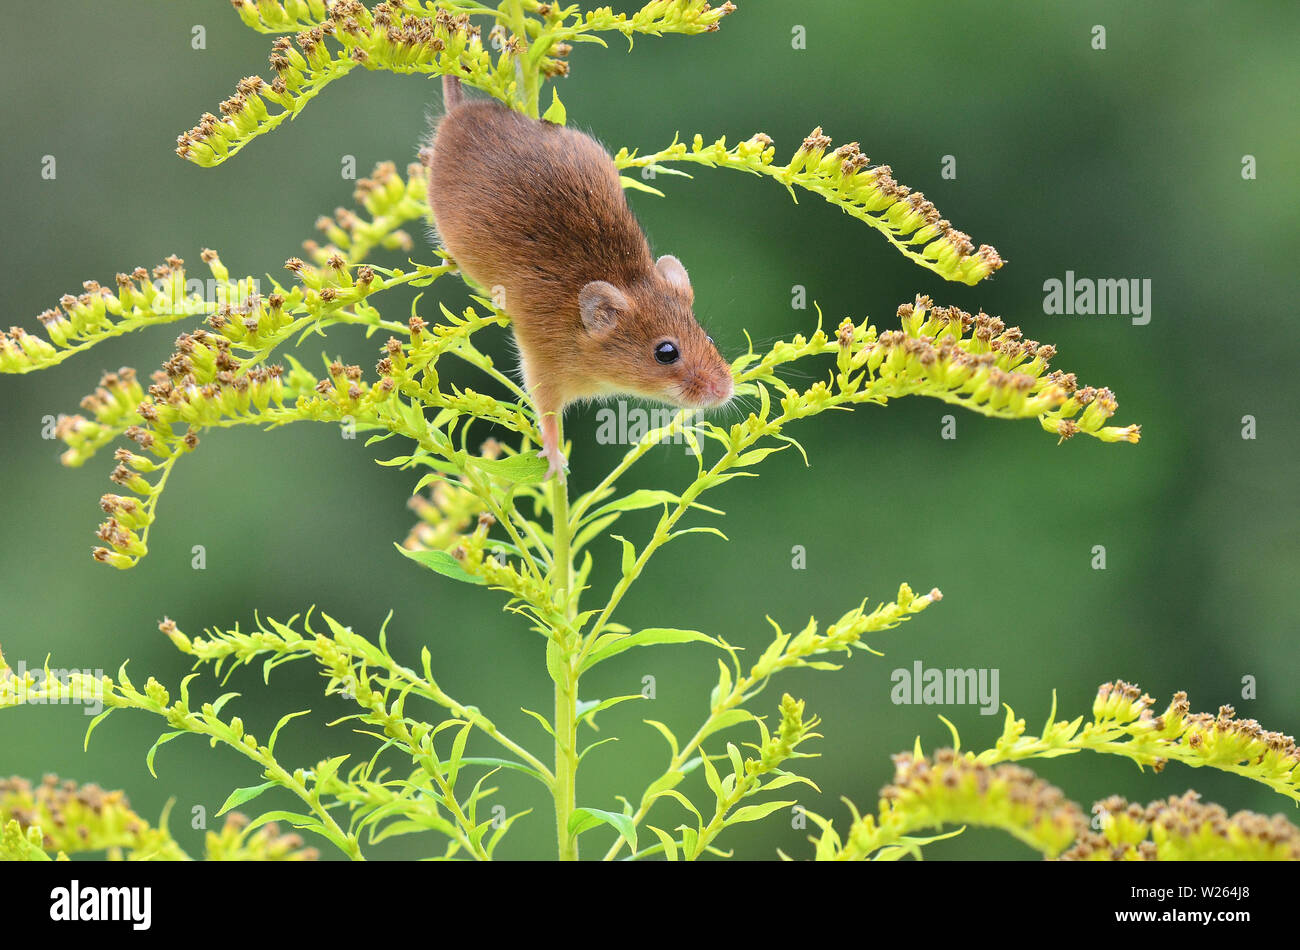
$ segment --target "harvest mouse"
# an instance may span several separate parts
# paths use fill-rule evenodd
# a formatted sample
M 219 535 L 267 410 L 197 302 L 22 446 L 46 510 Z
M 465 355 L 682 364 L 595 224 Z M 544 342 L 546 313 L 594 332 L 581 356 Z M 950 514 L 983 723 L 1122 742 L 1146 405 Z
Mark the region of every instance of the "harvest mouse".
M 619 394 L 642 396 L 685 408 L 717 407 L 731 400 L 734 388 L 730 367 L 692 314 L 693 290 L 686 270 L 675 256 L 652 257 L 647 240 L 627 204 L 616 167 L 604 147 L 582 132 L 525 116 L 494 102 L 465 101 L 458 78 L 443 76 L 445 112 L 421 157 L 429 172 L 428 195 L 437 230 L 459 269 L 479 284 L 504 295 L 504 310 L 511 316 L 525 384 L 540 418 L 548 478 L 563 474 L 566 463 L 559 442 L 559 419 L 564 407 L 577 400 Z

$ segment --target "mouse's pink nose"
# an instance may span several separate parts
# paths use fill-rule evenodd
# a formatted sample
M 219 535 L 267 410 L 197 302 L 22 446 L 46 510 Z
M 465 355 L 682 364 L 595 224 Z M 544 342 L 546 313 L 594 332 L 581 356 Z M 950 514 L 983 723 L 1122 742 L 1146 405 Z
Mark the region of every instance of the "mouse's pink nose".
M 734 381 L 729 374 L 716 380 L 711 381 L 708 388 L 711 401 L 715 404 L 721 404 L 730 400 L 734 392 Z

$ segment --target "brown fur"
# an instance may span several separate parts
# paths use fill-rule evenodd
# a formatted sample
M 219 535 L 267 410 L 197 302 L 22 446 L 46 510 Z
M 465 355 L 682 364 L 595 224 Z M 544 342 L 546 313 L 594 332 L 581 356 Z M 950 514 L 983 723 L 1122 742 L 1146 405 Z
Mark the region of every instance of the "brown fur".
M 522 116 L 494 102 L 452 104 L 422 157 L 429 168 L 429 199 L 439 234 L 461 270 L 486 289 L 503 288 L 505 309 L 512 319 L 526 385 L 540 414 L 558 413 L 574 399 L 628 392 L 682 406 L 712 406 L 728 401 L 733 391 L 730 369 L 693 316 L 690 282 L 676 258 L 654 260 L 642 231 L 627 204 L 616 167 L 603 147 L 582 132 Z M 682 355 L 676 363 L 665 365 L 655 360 L 655 345 L 671 339 Z M 578 303 L 586 287 L 587 320 Z M 546 445 L 553 460 L 559 446 Z

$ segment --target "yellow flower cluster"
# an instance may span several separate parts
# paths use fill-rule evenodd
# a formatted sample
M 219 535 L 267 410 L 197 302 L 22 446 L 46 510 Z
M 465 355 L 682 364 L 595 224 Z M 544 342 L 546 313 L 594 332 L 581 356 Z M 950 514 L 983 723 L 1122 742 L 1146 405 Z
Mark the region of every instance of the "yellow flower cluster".
M 1101 833 L 1085 832 L 1071 849 L 1061 856 L 1063 860 L 1235 860 L 1300 860 L 1300 830 L 1282 815 L 1266 816 L 1243 810 L 1230 816 L 1220 805 L 1202 802 L 1195 790 L 1141 807 L 1117 795 L 1097 803 L 1092 809 L 1101 822 Z
M 1003 266 L 1004 261 L 991 245 L 974 246 L 968 235 L 955 229 L 922 194 L 896 182 L 888 165 L 872 166 L 855 141 L 831 150 L 832 140 L 817 127 L 805 140 L 786 165 L 775 165 L 775 149 L 769 136 L 761 132 L 729 149 L 725 137 L 708 144 L 698 133 L 690 146 L 677 141 L 662 151 L 641 155 L 622 149 L 614 158 L 620 168 L 647 168 L 659 172 L 672 172 L 669 163 L 681 162 L 740 170 L 771 178 L 783 184 L 794 198 L 794 186 L 813 192 L 879 231 L 906 257 L 949 280 L 974 285 Z M 627 177 L 623 184 L 659 194 L 656 190 Z
M 5 830 L 0 840 L 0 860 L 48 859 L 51 854 L 64 861 L 72 854 L 104 851 L 109 860 L 189 860 L 188 856 L 163 827 L 153 827 L 132 810 L 124 793 L 46 775 L 36 786 L 22 778 L 0 779 L 0 826 Z M 314 860 L 320 855 L 315 848 L 307 848 L 299 834 L 283 834 L 273 821 L 252 829 L 247 816 L 231 811 L 218 831 L 208 831 L 205 838 L 205 859 L 226 861 L 249 860 L 292 861 Z
M 55 775 L 48 775 L 36 786 L 21 778 L 0 779 L 0 826 L 15 822 L 27 840 L 38 841 L 32 829 L 38 829 L 40 849 L 48 853 L 64 855 L 78 852 L 107 851 L 110 858 L 182 860 L 187 857 L 164 829 L 152 827 L 132 810 L 125 796 L 120 791 L 106 791 L 93 784 L 79 786 L 75 781 L 60 781 Z
M 905 847 L 912 832 L 923 829 L 966 824 L 1001 829 L 1048 856 L 1056 856 L 1066 849 L 1087 825 L 1081 810 L 1056 788 L 1022 767 L 1011 765 L 988 766 L 949 749 L 940 749 L 930 758 L 907 752 L 894 757 L 895 771 L 893 782 L 881 791 L 879 816 L 856 816 L 843 845 L 827 824 L 818 848 L 818 858 L 859 859 L 875 855 L 882 849 Z
M 283 4 L 261 0 L 235 0 L 235 7 L 246 23 L 267 33 L 302 27 L 292 39 L 282 35 L 274 41 L 269 59 L 275 78 L 269 82 L 255 75 L 240 80 L 233 95 L 220 104 L 221 117 L 206 112 L 197 125 L 177 138 L 176 154 L 202 166 L 216 166 L 242 149 L 252 138 L 271 131 L 296 114 L 327 85 L 357 67 L 401 73 L 454 74 L 501 99 L 509 98 L 515 91 L 519 44 L 506 44 L 495 59 L 483 43 L 480 27 L 470 25 L 468 15 L 408 6 L 396 0 L 378 3 L 372 11 L 358 0 L 335 0 L 327 5 L 317 0 Z

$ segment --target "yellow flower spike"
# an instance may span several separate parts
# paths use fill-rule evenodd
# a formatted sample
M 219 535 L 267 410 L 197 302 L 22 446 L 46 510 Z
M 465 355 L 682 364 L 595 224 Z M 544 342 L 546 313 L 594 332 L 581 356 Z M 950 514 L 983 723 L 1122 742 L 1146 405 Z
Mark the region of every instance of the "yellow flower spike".
M 1047 855 L 1070 860 L 1125 860 L 1300 859 L 1300 830 L 1280 815 L 1270 819 L 1246 812 L 1230 817 L 1216 805 L 1201 805 L 1195 792 L 1141 808 L 1116 797 L 1100 802 L 1093 809 L 1101 817 L 1101 835 L 1088 830 L 1077 807 L 1024 770 L 1006 773 L 998 761 L 1086 750 L 1121 754 L 1157 766 L 1164 760 L 1145 745 L 1160 738 L 1159 753 L 1184 761 L 1231 770 L 1270 784 L 1277 790 L 1300 801 L 1300 790 L 1293 778 L 1299 754 L 1292 739 L 1262 730 L 1253 720 L 1237 721 L 1231 707 L 1222 707 L 1217 716 L 1188 714 L 1185 695 L 1179 693 L 1163 716 L 1150 717 L 1151 698 L 1125 682 L 1103 684 L 1094 703 L 1094 722 L 1079 730 L 1080 720 L 1053 723 L 1040 737 L 1025 736 L 1025 724 L 1008 709 L 1004 730 L 995 747 L 977 756 L 940 750 L 931 761 L 915 753 L 896 756 L 896 781 L 882 792 L 879 822 L 856 815 L 845 845 L 826 821 L 818 842 L 818 859 L 886 856 L 892 848 L 917 854 L 924 840 L 908 837 L 915 829 L 971 824 L 1002 828 Z M 1263 762 L 1260 749 L 1275 751 L 1277 767 Z M 1131 740 L 1115 739 L 1117 729 Z M 1029 806 L 1038 801 L 1051 807 Z
M 60 782 L 54 775 L 48 775 L 37 786 L 17 778 L 0 780 L 0 825 L 15 825 L 22 830 L 25 842 L 48 854 L 93 852 L 109 849 L 124 849 L 128 858 L 155 858 L 183 860 L 187 857 L 164 828 L 153 828 L 130 809 L 129 801 L 120 792 L 106 791 L 93 784 L 80 786 L 70 781 Z M 4 843 L 0 845 L 0 858 L 21 859 L 22 855 L 14 853 L 14 844 L 7 834 Z
M 901 844 L 916 852 L 919 848 L 909 836 L 917 830 L 971 824 L 1002 829 L 1050 857 L 1061 853 L 1086 826 L 1080 809 L 1054 787 L 1035 777 L 1029 770 L 1013 765 L 989 767 L 949 749 L 940 749 L 930 758 L 906 754 L 895 756 L 895 780 L 881 792 L 880 815 L 853 819 L 846 847 L 819 849 L 819 858 L 866 859 Z
M 1195 791 L 1142 806 L 1130 804 L 1118 796 L 1098 803 L 1093 809 L 1105 815 L 1119 816 L 1127 824 L 1125 832 L 1116 831 L 1114 818 L 1103 818 L 1103 835 L 1085 834 L 1062 858 L 1074 860 L 1300 860 L 1300 831 L 1281 814 L 1270 817 L 1244 811 L 1229 816 L 1223 808 L 1214 804 L 1203 804 Z

